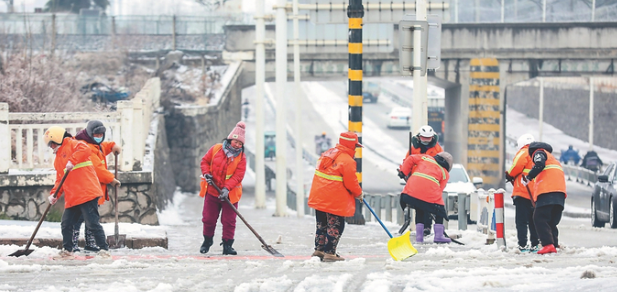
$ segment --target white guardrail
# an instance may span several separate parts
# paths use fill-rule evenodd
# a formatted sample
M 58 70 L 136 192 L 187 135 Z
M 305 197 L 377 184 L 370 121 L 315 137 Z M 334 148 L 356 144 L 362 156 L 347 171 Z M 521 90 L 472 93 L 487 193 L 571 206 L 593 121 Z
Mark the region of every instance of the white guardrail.
M 51 149 L 44 144 L 43 135 L 48 128 L 55 125 L 66 128 L 68 132 L 74 136 L 85 127 L 89 120 L 101 120 L 107 129 L 106 139 L 120 144 L 123 150 L 119 157 L 121 171 L 141 170 L 145 149 L 145 142 L 148 134 L 153 113 L 159 106 L 160 100 L 160 78 L 151 78 L 132 100 L 122 101 L 117 101 L 117 110 L 113 112 L 14 113 L 9 113 L 8 103 L 0 103 L 0 157 L 0 173 L 6 173 L 10 170 L 27 171 L 38 168 L 53 168 L 53 155 Z M 108 162 L 114 162 L 113 157 L 108 157 Z

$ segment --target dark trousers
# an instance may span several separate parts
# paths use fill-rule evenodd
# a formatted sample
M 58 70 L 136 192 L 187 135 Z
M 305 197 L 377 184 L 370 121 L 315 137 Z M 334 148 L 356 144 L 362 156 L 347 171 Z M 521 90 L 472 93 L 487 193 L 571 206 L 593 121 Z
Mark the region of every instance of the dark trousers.
M 61 227 L 63 239 L 63 248 L 68 251 L 73 251 L 73 232 L 75 223 L 78 221 L 79 217 L 83 215 L 83 220 L 84 218 L 86 228 L 90 230 L 94 236 L 97 245 L 104 250 L 108 250 L 108 246 L 103 228 L 99 222 L 100 217 L 98 210 L 98 198 L 92 200 L 70 208 L 65 209 L 61 221 Z
M 203 234 L 204 236 L 213 237 L 220 212 L 221 214 L 221 221 L 223 228 L 222 240 L 231 240 L 235 238 L 236 220 L 237 215 L 234 210 L 229 205 L 227 202 L 222 201 L 216 197 L 209 194 L 205 194 L 204 204 L 202 212 Z M 238 203 L 234 203 L 234 207 L 238 208 Z
M 335 254 L 337 246 L 344 230 L 345 224 L 345 217 L 335 215 L 317 210 L 315 210 L 316 223 L 315 244 L 315 250 L 323 251 L 330 254 Z
M 432 222 L 432 218 L 431 213 L 426 212 L 420 208 L 416 208 L 415 210 L 416 212 L 415 217 L 416 223 L 420 223 L 424 224 L 425 230 L 427 227 L 430 228 Z M 435 223 L 438 224 L 443 224 L 443 217 L 439 216 L 435 216 Z
M 537 246 L 539 243 L 538 235 L 534 223 L 533 214 L 534 216 L 534 210 L 530 200 L 520 197 L 514 198 L 515 212 L 515 220 L 517 232 L 518 245 L 524 248 L 527 244 L 527 240 L 528 226 L 530 236 L 531 246 Z
M 557 226 L 560 221 L 562 216 L 563 206 L 559 205 L 544 205 L 546 206 L 536 207 L 533 216 L 533 218 L 540 241 L 543 246 L 553 244 L 556 248 L 559 244 L 558 239 L 558 231 Z

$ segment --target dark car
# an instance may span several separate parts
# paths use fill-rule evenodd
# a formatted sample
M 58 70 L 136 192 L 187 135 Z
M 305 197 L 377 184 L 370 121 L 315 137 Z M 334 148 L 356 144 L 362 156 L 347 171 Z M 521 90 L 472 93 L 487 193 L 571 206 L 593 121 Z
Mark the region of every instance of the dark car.
M 371 103 L 377 103 L 378 97 L 368 92 L 363 92 L 363 101 L 365 101 Z
M 105 84 L 99 82 L 95 82 L 90 84 L 86 85 L 81 88 L 81 92 L 90 98 L 94 102 L 110 102 L 112 103 L 120 100 L 124 100 L 128 98 L 131 93 L 127 90 L 122 88 L 114 89 Z
M 604 227 L 605 223 L 609 223 L 611 228 L 617 228 L 617 214 L 615 213 L 617 210 L 616 203 L 617 205 L 617 175 L 616 170 L 617 166 L 615 162 L 609 164 L 602 174 L 598 176 L 598 179 L 594 186 L 594 190 L 591 199 L 591 211 L 592 225 L 595 227 Z

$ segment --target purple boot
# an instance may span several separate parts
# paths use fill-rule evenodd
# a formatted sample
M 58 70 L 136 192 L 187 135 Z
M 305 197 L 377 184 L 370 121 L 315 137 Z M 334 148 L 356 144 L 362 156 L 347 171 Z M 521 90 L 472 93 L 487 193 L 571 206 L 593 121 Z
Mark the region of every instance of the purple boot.
M 420 223 L 417 223 L 416 226 L 416 242 L 419 243 L 423 243 L 423 239 L 424 235 L 423 232 L 424 228 L 424 224 Z
M 451 239 L 444 236 L 444 225 L 442 224 L 434 224 L 434 243 L 450 243 L 451 241 Z

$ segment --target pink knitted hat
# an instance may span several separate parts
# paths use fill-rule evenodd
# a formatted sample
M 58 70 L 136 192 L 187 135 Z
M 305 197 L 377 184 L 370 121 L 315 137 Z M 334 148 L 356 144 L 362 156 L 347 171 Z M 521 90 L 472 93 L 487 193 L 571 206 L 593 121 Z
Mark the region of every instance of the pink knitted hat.
M 235 139 L 243 143 L 244 145 L 245 141 L 245 123 L 241 121 L 237 123 L 235 127 L 228 136 L 227 139 Z

